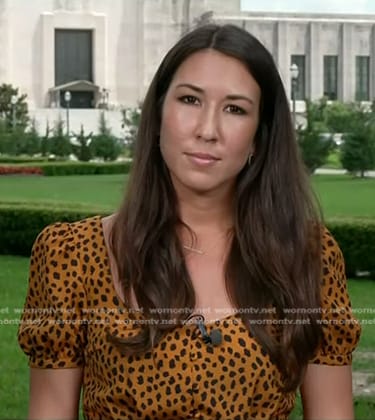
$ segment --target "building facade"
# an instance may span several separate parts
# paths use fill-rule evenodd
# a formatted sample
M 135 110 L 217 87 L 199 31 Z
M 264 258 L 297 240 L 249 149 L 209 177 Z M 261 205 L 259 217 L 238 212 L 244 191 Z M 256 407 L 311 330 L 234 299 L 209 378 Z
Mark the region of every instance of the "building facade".
M 71 128 L 77 131 L 82 123 L 89 131 L 96 131 L 99 110 L 106 109 L 108 119 L 117 134 L 122 130 L 119 108 L 135 106 L 141 101 L 156 69 L 166 51 L 189 28 L 203 22 L 212 21 L 239 25 L 257 36 L 273 54 L 289 95 L 292 87 L 290 70 L 292 62 L 298 66 L 298 75 L 293 89 L 298 111 L 302 111 L 305 99 L 319 99 L 324 95 L 332 100 L 355 101 L 372 101 L 375 96 L 375 16 L 284 14 L 240 12 L 240 0 L 34 0 L 0 0 L 0 83 L 11 83 L 28 96 L 30 113 L 39 121 L 41 131 L 46 123 L 52 124 L 60 115 L 64 118 L 66 105 L 70 108 Z M 70 91 L 69 104 L 65 100 L 65 91 Z
M 270 50 L 277 64 L 285 84 L 287 91 L 291 97 L 292 80 L 291 67 L 293 63 L 299 68 L 295 89 L 295 97 L 298 102 L 307 99 L 316 100 L 325 96 L 330 100 L 338 100 L 346 102 L 357 101 L 372 101 L 375 97 L 375 15 L 365 15 L 361 16 L 343 15 L 263 13 L 243 13 L 239 17 L 221 16 L 216 16 L 215 21 L 234 23 L 246 29 L 259 38 L 264 45 Z

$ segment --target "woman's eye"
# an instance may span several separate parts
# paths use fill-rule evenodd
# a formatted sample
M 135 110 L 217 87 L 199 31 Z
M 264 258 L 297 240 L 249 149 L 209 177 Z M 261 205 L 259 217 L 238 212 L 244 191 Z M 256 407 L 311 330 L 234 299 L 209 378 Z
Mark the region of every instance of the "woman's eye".
M 190 95 L 186 95 L 181 97 L 180 96 L 179 100 L 187 104 L 197 104 L 199 99 L 194 96 Z
M 241 115 L 246 114 L 246 113 L 243 108 L 240 107 L 235 105 L 228 105 L 226 108 L 227 112 L 236 114 L 240 114 Z

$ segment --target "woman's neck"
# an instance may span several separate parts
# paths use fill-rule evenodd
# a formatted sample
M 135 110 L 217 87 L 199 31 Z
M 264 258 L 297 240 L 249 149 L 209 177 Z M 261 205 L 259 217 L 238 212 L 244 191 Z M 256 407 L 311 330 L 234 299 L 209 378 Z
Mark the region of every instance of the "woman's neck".
M 230 228 L 233 224 L 232 202 L 229 198 L 197 196 L 193 197 L 191 196 L 187 198 L 179 198 L 179 212 L 181 220 L 187 225 L 196 233 L 203 232 L 201 233 L 220 231 Z

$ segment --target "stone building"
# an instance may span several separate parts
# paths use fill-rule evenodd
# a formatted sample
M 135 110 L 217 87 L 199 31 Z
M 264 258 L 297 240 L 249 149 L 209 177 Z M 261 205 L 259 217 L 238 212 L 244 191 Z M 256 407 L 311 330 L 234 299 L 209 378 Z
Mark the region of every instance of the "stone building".
M 216 16 L 215 21 L 234 23 L 246 29 L 258 37 L 271 52 L 277 64 L 286 86 L 287 92 L 291 92 L 291 66 L 294 62 L 299 68 L 295 95 L 297 100 L 311 99 L 316 100 L 326 95 L 330 100 L 351 101 L 372 101 L 375 97 L 375 15 L 348 15 L 261 13 L 251 13 L 247 12 L 235 17 L 227 16 Z
M 240 0 L 34 0 L 0 0 L 0 83 L 11 83 L 28 95 L 30 114 L 35 115 L 41 126 L 56 119 L 59 113 L 64 119 L 65 93 L 68 89 L 72 96 L 69 102 L 72 129 L 77 130 L 82 122 L 88 130 L 96 130 L 99 108 L 105 108 L 111 125 L 118 134 L 121 130 L 120 106 L 134 106 L 142 99 L 154 72 L 165 52 L 184 32 L 197 23 L 206 21 L 229 22 L 245 28 L 258 37 L 272 53 L 283 77 L 288 95 L 291 91 L 290 64 L 297 64 L 299 71 L 294 90 L 298 111 L 302 111 L 305 98 L 317 99 L 325 95 L 331 99 L 371 101 L 375 96 L 375 16 L 287 14 L 240 12 Z

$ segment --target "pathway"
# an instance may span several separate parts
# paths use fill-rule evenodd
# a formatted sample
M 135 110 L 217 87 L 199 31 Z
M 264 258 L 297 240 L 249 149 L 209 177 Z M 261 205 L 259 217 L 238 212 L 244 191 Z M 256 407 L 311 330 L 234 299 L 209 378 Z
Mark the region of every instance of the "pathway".
M 359 396 L 375 396 L 375 352 L 362 352 L 356 351 L 353 356 L 355 359 L 368 360 L 373 360 L 373 367 L 371 370 L 361 371 L 353 371 L 353 391 L 354 395 Z

